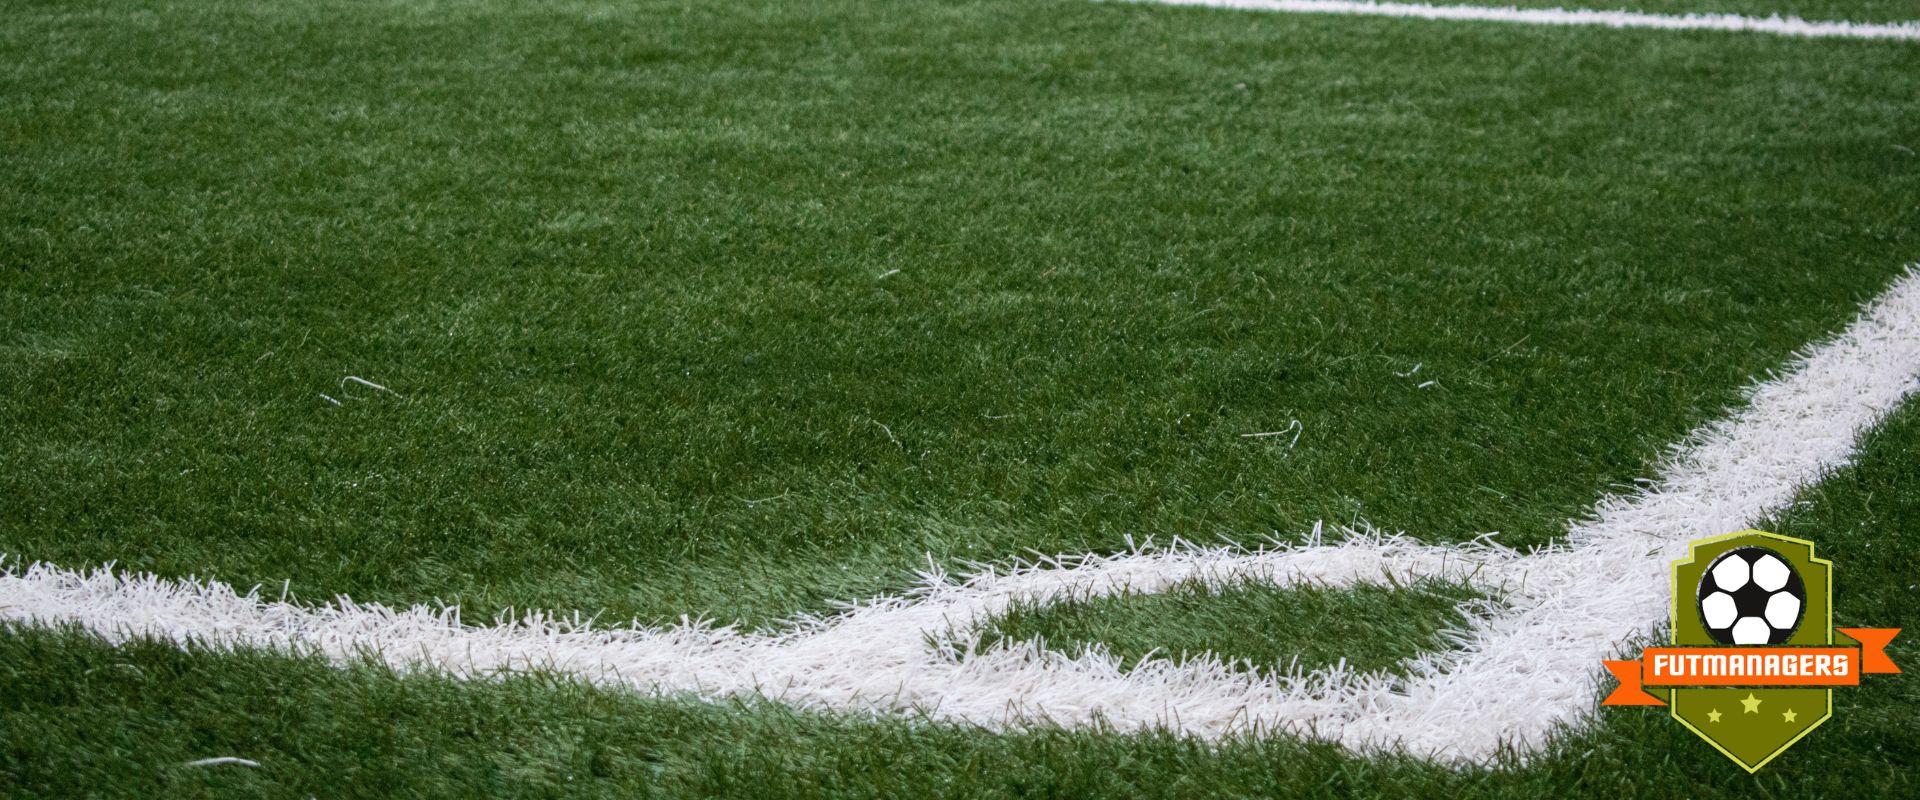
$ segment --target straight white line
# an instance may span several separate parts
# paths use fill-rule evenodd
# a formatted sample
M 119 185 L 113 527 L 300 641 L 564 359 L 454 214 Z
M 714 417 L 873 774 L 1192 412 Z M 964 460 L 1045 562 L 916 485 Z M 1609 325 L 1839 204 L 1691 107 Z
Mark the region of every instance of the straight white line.
M 1790 16 L 1755 17 L 1712 13 L 1674 15 L 1615 10 L 1562 9 L 1530 9 L 1460 5 L 1443 5 L 1345 0 L 1122 0 L 1150 4 L 1189 6 L 1286 13 L 1331 14 L 1445 20 L 1489 21 L 1521 24 L 1676 30 L 1746 31 L 1798 37 L 1911 40 L 1920 40 L 1920 21 L 1885 23 L 1861 23 L 1842 21 L 1812 21 Z
M 1112 556 L 1083 555 L 980 571 L 959 582 L 931 570 L 915 593 L 869 601 L 834 617 L 800 619 L 784 634 L 756 634 L 691 622 L 665 628 L 595 629 L 580 619 L 535 615 L 486 627 L 465 626 L 455 610 L 359 605 L 345 598 L 319 609 L 272 601 L 219 584 L 34 564 L 0 573 L 0 619 L 33 624 L 77 624 L 115 642 L 132 637 L 321 653 L 338 661 L 373 656 L 395 666 L 475 678 L 536 668 L 651 694 L 767 698 L 805 708 L 957 720 L 1005 730 L 1036 724 L 1172 730 L 1208 739 L 1279 732 L 1333 741 L 1359 751 L 1394 749 L 1445 762 L 1485 762 L 1502 752 L 1537 753 L 1560 724 L 1578 724 L 1591 717 L 1599 661 L 1666 618 L 1666 566 L 1694 538 L 1737 530 L 1790 503 L 1795 493 L 1848 461 L 1860 435 L 1920 387 L 1920 273 L 1908 271 L 1839 335 L 1801 354 L 1784 374 L 1754 386 L 1744 410 L 1695 432 L 1678 446 L 1653 487 L 1633 497 L 1604 499 L 1563 545 L 1525 555 L 1481 542 L 1450 548 L 1350 531 L 1347 540 L 1250 551 L 1182 545 Z M 1469 581 L 1499 596 L 1499 603 L 1470 604 L 1455 650 L 1416 658 L 1407 678 L 1337 669 L 1267 675 L 1236 672 L 1214 660 L 1150 661 L 1128 671 L 1104 651 L 1071 657 L 1019 642 L 981 651 L 956 637 L 1017 601 L 1045 602 L 1124 591 L 1157 592 L 1188 581 L 1344 585 L 1409 581 L 1421 577 Z

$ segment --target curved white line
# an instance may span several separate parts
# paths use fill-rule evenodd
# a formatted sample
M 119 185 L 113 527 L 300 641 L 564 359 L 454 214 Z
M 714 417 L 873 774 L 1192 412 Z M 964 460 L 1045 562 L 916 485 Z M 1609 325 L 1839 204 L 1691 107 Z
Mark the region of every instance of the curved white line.
M 1699 430 L 1678 446 L 1659 480 L 1639 495 L 1601 500 L 1592 518 L 1574 527 L 1564 545 L 1524 555 L 1483 543 L 1444 548 L 1359 532 L 1340 542 L 1247 551 L 1183 545 L 1116 556 L 1079 556 L 980 572 L 957 582 L 932 572 L 914 594 L 876 599 L 832 617 L 798 620 L 787 633 L 756 634 L 691 622 L 666 628 L 596 629 L 579 620 L 537 615 L 488 627 L 466 626 L 451 609 L 366 607 L 345 599 L 321 609 L 268 601 L 215 582 L 178 581 L 99 570 L 83 573 L 38 563 L 0 574 L 0 619 L 43 624 L 74 623 L 114 641 L 138 635 L 187 642 L 321 652 L 340 661 L 367 654 L 400 668 L 434 669 L 469 678 L 534 667 L 649 693 L 765 697 L 807 708 L 927 716 L 1007 729 L 1042 721 L 1072 726 L 1102 723 L 1122 730 L 1165 728 L 1207 738 L 1281 731 L 1334 741 L 1357 750 L 1392 748 L 1444 761 L 1488 761 L 1506 745 L 1523 754 L 1541 748 L 1559 723 L 1578 723 L 1591 713 L 1599 661 L 1665 619 L 1665 567 L 1693 538 L 1740 529 L 1791 502 L 1795 492 L 1848 461 L 1859 435 L 1920 387 L 1920 273 L 1908 272 L 1839 335 L 1801 355 L 1787 373 L 1754 387 L 1745 410 Z M 1025 642 L 967 654 L 939 640 L 1020 600 L 1040 601 L 1121 591 L 1157 592 L 1184 581 L 1354 584 L 1389 580 L 1431 577 L 1468 581 L 1499 594 L 1501 604 L 1475 607 L 1454 651 L 1421 656 L 1406 679 L 1337 669 L 1266 676 L 1233 671 L 1216 661 L 1152 662 L 1126 672 L 1104 652 L 1068 657 Z
M 1445 20 L 1483 21 L 1552 26 L 1589 26 L 1673 30 L 1703 30 L 1755 32 L 1797 37 L 1902 40 L 1920 40 L 1920 21 L 1885 23 L 1862 23 L 1843 21 L 1812 21 L 1790 16 L 1753 17 L 1730 14 L 1694 14 L 1674 15 L 1615 10 L 1562 9 L 1530 9 L 1460 5 L 1439 5 L 1351 0 L 1123 0 L 1148 4 L 1207 7 L 1266 12 L 1347 15 Z

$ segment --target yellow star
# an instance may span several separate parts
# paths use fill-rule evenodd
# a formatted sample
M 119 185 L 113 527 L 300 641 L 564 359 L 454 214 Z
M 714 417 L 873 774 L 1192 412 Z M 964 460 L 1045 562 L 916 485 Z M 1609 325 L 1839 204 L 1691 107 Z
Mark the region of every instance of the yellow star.
M 1720 721 L 1722 714 L 1717 709 L 1713 709 L 1709 713 L 1708 717 L 1710 722 L 1716 722 Z
M 1783 721 L 1790 723 L 1796 721 L 1797 713 L 1790 709 L 1783 713 Z
M 1744 713 L 1758 713 L 1758 709 L 1763 701 L 1757 698 L 1751 691 L 1748 696 L 1740 701 L 1744 707 Z

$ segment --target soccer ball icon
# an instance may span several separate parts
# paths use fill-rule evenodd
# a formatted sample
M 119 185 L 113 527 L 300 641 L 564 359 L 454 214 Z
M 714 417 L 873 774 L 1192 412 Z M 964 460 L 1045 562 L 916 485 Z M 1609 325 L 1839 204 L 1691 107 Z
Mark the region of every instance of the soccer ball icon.
M 1807 592 L 1801 578 L 1786 560 L 1777 553 L 1764 547 L 1748 546 L 1727 551 L 1712 562 L 1702 577 L 1697 594 L 1699 616 L 1709 634 L 1721 644 L 1744 645 L 1781 644 L 1791 636 L 1801 620 Z

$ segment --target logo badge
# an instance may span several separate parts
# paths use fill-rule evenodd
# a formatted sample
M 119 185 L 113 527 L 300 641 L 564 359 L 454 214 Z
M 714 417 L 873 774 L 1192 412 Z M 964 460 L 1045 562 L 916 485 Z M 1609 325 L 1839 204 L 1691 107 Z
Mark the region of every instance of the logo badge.
M 1604 662 L 1621 684 L 1602 705 L 1666 705 L 1675 719 L 1750 772 L 1760 769 L 1832 716 L 1832 687 L 1858 685 L 1862 673 L 1899 673 L 1884 649 L 1900 629 L 1832 628 L 1833 569 L 1831 561 L 1815 558 L 1813 543 L 1757 530 L 1693 541 L 1687 557 L 1672 563 L 1671 647 L 1646 648 L 1638 660 Z

